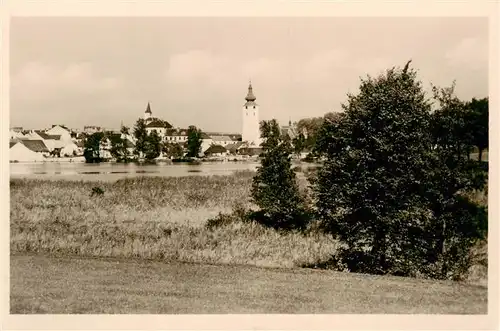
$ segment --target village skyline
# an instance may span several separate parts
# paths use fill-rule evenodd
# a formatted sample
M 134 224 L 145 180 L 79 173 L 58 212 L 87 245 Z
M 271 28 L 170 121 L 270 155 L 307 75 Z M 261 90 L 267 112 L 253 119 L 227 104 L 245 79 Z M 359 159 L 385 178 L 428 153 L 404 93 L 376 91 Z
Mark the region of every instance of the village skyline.
M 11 72 L 10 125 L 36 129 L 48 127 L 53 124 L 63 124 L 71 128 L 81 128 L 92 125 L 118 129 L 121 123 L 131 127 L 141 115 L 149 101 L 155 114 L 179 127 L 194 125 L 208 131 L 241 132 L 241 107 L 244 103 L 248 81 L 252 79 L 262 120 L 275 118 L 281 123 L 341 110 L 340 106 L 359 85 L 359 78 L 377 74 L 393 66 L 403 66 L 410 58 L 419 71 L 419 77 L 429 92 L 431 83 L 440 86 L 449 86 L 456 79 L 456 95 L 463 100 L 488 96 L 488 21 L 477 18 L 258 18 L 137 18 L 13 18 L 11 29 Z

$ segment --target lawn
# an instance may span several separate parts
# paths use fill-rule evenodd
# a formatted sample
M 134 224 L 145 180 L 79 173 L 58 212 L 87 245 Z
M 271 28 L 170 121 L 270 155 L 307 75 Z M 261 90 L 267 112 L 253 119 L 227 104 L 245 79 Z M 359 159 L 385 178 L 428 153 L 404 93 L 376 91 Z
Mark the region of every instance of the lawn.
M 11 278 L 10 309 L 13 314 L 39 313 L 64 314 L 70 313 L 115 314 L 129 313 L 134 314 L 149 313 L 153 314 L 252 313 L 342 313 L 445 314 L 487 314 L 487 288 L 445 281 L 420 280 L 408 278 L 342 273 L 332 271 L 304 269 L 276 269 L 245 266 L 227 266 L 173 262 L 167 263 L 148 261 L 141 259 L 94 259 L 75 257 L 58 257 L 42 255 L 14 254 L 11 258 Z

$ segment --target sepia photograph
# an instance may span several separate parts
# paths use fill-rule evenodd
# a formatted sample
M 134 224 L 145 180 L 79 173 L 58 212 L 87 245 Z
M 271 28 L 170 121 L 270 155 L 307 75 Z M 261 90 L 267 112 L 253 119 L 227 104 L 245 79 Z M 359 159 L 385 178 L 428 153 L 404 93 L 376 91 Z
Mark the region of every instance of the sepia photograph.
M 19 17 L 10 17 L 9 32 L 9 247 L 9 313 L 13 315 L 65 314 L 415 314 L 488 315 L 488 178 L 489 124 L 489 21 L 487 17 L 69 17 Z

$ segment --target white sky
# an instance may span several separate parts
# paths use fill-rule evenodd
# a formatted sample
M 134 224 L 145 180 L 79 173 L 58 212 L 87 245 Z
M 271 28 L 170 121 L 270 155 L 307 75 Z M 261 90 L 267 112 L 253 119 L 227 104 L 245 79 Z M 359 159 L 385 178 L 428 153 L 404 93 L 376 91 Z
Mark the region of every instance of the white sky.
M 12 18 L 10 31 L 11 95 L 10 125 L 31 128 L 42 128 L 58 123 L 77 128 L 92 124 L 118 129 L 121 122 L 130 126 L 143 114 L 149 100 L 154 114 L 176 126 L 184 127 L 193 124 L 207 131 L 241 132 L 241 111 L 249 79 L 252 81 L 257 102 L 261 107 L 261 119 L 277 118 L 281 122 L 312 116 L 320 116 L 329 111 L 339 111 L 347 92 L 356 92 L 360 76 L 374 75 L 391 66 L 403 66 L 409 58 L 427 88 L 432 84 L 448 86 L 456 79 L 456 93 L 462 99 L 488 96 L 488 21 L 480 18 L 349 18 L 345 17 L 317 18 L 114 18 Z

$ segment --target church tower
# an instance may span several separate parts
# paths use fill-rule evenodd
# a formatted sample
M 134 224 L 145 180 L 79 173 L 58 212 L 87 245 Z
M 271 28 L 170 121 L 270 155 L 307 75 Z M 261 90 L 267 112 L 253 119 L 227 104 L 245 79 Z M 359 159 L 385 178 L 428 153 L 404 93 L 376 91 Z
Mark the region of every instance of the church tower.
M 148 102 L 146 111 L 145 111 L 144 115 L 144 119 L 146 122 L 151 119 L 152 115 L 152 112 L 150 107 L 150 103 Z
M 259 112 L 259 106 L 255 102 L 256 98 L 253 93 L 253 89 L 250 81 L 248 88 L 248 92 L 246 98 L 245 97 L 246 102 L 243 107 L 242 114 L 242 141 L 247 142 L 251 145 L 259 146 L 260 144 Z

